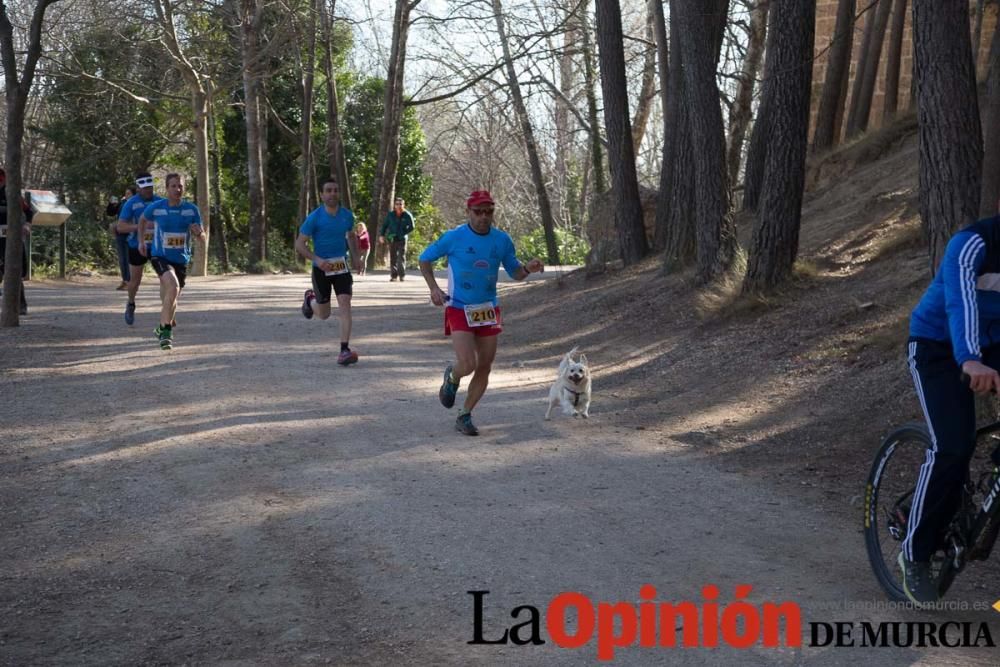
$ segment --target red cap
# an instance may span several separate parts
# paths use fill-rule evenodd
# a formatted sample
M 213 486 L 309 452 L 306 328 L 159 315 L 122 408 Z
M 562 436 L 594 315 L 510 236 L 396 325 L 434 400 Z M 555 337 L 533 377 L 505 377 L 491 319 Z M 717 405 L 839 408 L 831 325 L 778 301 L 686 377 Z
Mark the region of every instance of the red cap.
M 485 190 L 478 190 L 472 192 L 467 199 L 466 204 L 468 208 L 472 208 L 478 205 L 486 204 L 495 205 L 489 191 Z

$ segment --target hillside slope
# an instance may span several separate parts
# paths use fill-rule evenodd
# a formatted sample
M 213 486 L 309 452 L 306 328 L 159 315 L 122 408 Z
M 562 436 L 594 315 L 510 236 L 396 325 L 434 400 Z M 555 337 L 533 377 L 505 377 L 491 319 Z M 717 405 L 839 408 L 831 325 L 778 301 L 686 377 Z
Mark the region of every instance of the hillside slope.
M 658 257 L 623 271 L 588 279 L 580 271 L 548 283 L 511 289 L 506 298 L 509 329 L 501 353 L 556 366 L 558 356 L 578 344 L 595 366 L 593 416 L 641 431 L 636 437 L 670 438 L 689 445 L 691 456 L 714 458 L 720 466 L 770 478 L 776 485 L 801 487 L 801 493 L 835 512 L 859 513 L 866 472 L 879 441 L 891 425 L 922 418 L 904 361 L 908 316 L 930 277 L 921 234 L 917 202 L 918 162 L 915 120 L 910 117 L 811 166 L 810 187 L 804 204 L 799 275 L 793 284 L 766 302 L 737 297 L 738 284 L 704 291 L 693 288 L 690 275 L 663 276 Z M 752 221 L 742 220 L 741 235 L 745 237 Z

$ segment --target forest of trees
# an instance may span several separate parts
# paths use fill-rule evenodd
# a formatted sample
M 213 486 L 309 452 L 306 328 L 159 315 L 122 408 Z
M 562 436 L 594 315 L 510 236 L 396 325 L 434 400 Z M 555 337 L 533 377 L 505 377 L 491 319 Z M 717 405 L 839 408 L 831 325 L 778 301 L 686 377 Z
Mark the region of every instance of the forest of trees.
M 188 192 L 210 224 L 207 253 L 197 251 L 191 273 L 301 269 L 292 245 L 297 225 L 318 200 L 317 183 L 330 173 L 340 179 L 345 202 L 372 229 L 400 195 L 419 220 L 410 252 L 462 219 L 464 197 L 472 189 L 489 188 L 501 204 L 497 222 L 512 234 L 524 254 L 538 254 L 549 263 L 582 263 L 592 242 L 591 269 L 633 264 L 655 254 L 668 272 L 689 271 L 699 285 L 739 271 L 745 293 L 767 292 L 794 274 L 807 160 L 901 114 L 917 114 L 920 130 L 920 208 L 932 269 L 953 230 L 995 210 L 1000 192 L 1000 39 L 994 0 L 400 0 L 0 0 L 0 40 L 5 92 L 3 135 L 9 194 L 26 187 L 58 191 L 74 213 L 68 226 L 71 261 L 78 266 L 111 267 L 115 260 L 102 215 L 109 196 L 119 196 L 137 170 L 188 173 Z M 53 229 L 32 234 L 35 264 L 53 264 L 59 245 Z M 20 265 L 21 229 L 13 208 L 8 221 L 7 282 Z M 900 90 L 903 44 L 912 39 L 912 90 Z M 836 5 L 833 33 L 816 38 L 817 11 Z M 586 234 L 591 223 L 611 226 L 613 242 L 600 247 Z M 736 239 L 737 215 L 752 221 L 751 242 L 742 249 Z M 654 191 L 656 206 L 650 233 L 640 201 L 643 191 Z M 17 325 L 16 301 L 4 302 L 2 325 Z M 588 212 L 601 201 L 614 220 L 590 221 Z M 875 105 L 876 80 L 881 71 L 883 95 Z

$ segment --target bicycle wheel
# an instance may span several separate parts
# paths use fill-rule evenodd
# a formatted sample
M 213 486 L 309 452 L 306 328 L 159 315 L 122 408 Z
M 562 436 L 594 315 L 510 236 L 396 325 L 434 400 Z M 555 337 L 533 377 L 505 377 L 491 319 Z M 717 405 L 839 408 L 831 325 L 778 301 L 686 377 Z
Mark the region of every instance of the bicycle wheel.
M 906 424 L 887 435 L 874 459 L 868 478 L 864 506 L 864 535 L 869 562 L 878 582 L 893 601 L 907 601 L 897 560 L 907 533 L 907 526 L 914 489 L 931 440 L 925 426 L 918 424 Z

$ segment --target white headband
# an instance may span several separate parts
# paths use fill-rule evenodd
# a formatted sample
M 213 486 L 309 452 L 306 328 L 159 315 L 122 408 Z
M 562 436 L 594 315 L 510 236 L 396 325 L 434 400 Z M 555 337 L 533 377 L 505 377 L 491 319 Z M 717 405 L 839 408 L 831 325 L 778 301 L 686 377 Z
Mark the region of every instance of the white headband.
M 154 180 L 152 176 L 143 176 L 145 177 L 140 177 L 135 180 L 135 184 L 140 188 L 148 187 L 152 187 L 154 184 Z

